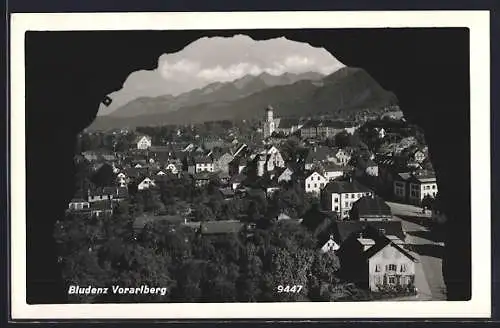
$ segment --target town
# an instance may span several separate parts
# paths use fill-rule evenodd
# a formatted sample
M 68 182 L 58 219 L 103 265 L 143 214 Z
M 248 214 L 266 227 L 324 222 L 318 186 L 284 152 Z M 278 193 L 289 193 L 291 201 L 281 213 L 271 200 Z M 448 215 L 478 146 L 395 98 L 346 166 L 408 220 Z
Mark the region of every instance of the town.
M 407 122 L 397 106 L 358 115 L 350 120 L 321 116 L 303 118 L 279 117 L 272 106 L 262 109 L 261 119 L 253 121 L 222 121 L 180 126 L 154 126 L 82 132 L 77 142 L 75 194 L 68 207 L 66 218 L 59 220 L 55 235 L 60 245 L 61 261 L 68 283 L 77 285 L 131 281 L 168 287 L 168 298 L 156 296 L 130 296 L 131 301 L 185 302 L 246 301 L 342 301 L 387 299 L 428 300 L 445 299 L 439 257 L 441 224 L 445 219 L 439 210 L 438 186 L 422 130 Z M 305 286 L 300 292 L 277 292 L 278 286 Z M 97 301 L 77 295 L 79 301 Z M 98 301 L 118 301 L 110 297 Z

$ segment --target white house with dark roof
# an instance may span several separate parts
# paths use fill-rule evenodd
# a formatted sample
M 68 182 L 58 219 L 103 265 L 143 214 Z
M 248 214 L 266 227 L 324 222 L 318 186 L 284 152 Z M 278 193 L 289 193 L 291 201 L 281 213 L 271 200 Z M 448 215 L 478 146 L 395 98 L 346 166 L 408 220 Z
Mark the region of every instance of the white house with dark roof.
M 148 177 L 146 177 L 137 185 L 138 190 L 143 190 L 148 189 L 151 187 L 155 186 L 155 184 L 153 180 Z
M 178 167 L 173 163 L 167 163 L 169 164 L 165 165 L 165 170 L 168 171 L 169 171 L 173 174 L 177 174 L 179 171 Z
M 134 144 L 136 145 L 137 149 L 144 150 L 150 148 L 152 145 L 152 138 L 146 135 L 142 135 L 140 136 L 139 136 L 135 139 Z
M 344 166 L 348 164 L 351 158 L 351 152 L 346 149 L 339 148 L 334 152 L 334 156 L 333 160 L 336 164 Z
M 338 181 L 335 180 L 328 183 L 322 191 L 321 196 L 323 209 L 334 212 L 338 215 L 339 218 L 344 219 L 348 218 L 351 209 L 354 203 L 363 196 L 372 196 L 374 192 L 367 187 L 354 180 Z
M 408 199 L 411 204 L 420 205 L 425 196 L 429 196 L 435 198 L 438 192 L 438 188 L 435 173 L 428 171 L 423 170 L 415 172 L 408 180 L 409 192 L 409 197 Z
M 321 191 L 325 186 L 328 180 L 322 175 L 318 172 L 314 171 L 306 177 L 305 182 L 305 192 L 308 193 L 312 193 L 318 195 L 319 195 Z
M 188 172 L 192 174 L 196 174 L 202 172 L 214 172 L 214 163 L 212 159 L 208 156 L 193 156 L 188 159 Z
M 337 164 L 333 163 L 327 163 L 322 166 L 323 168 L 323 174 L 326 179 L 330 181 L 344 176 L 349 172 L 350 172 L 354 169 L 353 168 L 348 166 L 341 166 Z
M 423 198 L 428 196 L 435 198 L 438 192 L 436 177 L 433 171 L 419 170 L 419 171 L 408 173 L 398 173 L 394 181 L 394 196 L 400 201 L 416 205 L 421 205 Z

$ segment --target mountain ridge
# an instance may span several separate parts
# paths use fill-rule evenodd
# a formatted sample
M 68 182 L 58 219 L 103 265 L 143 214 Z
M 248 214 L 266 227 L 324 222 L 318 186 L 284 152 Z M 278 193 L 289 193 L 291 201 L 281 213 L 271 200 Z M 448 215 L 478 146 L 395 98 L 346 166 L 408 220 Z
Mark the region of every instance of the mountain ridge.
M 269 87 L 244 97 L 230 100 L 216 101 L 183 107 L 175 111 L 132 117 L 115 118 L 111 117 L 98 117 L 88 129 L 100 129 L 120 127 L 132 127 L 144 125 L 155 125 L 201 123 L 206 121 L 251 119 L 263 117 L 265 108 L 270 104 L 274 107 L 276 116 L 298 117 L 320 115 L 326 113 L 348 113 L 370 108 L 382 107 L 396 103 L 397 99 L 393 93 L 385 90 L 363 69 L 351 67 L 345 67 L 319 80 L 300 80 L 290 84 Z
M 190 106 L 217 101 L 229 101 L 244 97 L 272 86 L 291 84 L 299 80 L 308 79 L 314 80 L 323 78 L 325 76 L 316 72 L 307 72 L 303 73 L 287 73 L 275 76 L 267 73 L 262 73 L 256 76 L 250 75 L 245 76 L 230 82 L 213 82 L 201 88 L 194 89 L 176 96 L 168 95 L 164 95 L 156 97 L 139 97 L 118 108 L 109 114 L 98 116 L 123 117 L 131 117 L 145 115 L 165 113 L 178 110 L 183 107 Z

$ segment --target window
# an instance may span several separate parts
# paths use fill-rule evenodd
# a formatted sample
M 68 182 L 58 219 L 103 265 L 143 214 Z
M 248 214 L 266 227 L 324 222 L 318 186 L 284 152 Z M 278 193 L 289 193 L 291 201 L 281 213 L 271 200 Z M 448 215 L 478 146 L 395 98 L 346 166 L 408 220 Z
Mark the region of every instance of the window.
M 432 189 L 436 189 L 436 185 L 432 185 Z
M 386 266 L 386 271 L 396 271 L 397 269 L 397 268 L 396 264 L 389 264 L 387 265 Z
M 336 203 L 340 202 L 339 201 L 339 200 L 336 196 L 334 199 L 335 204 Z
M 324 187 L 324 183 L 320 183 L 320 187 L 323 188 Z
M 388 280 L 389 284 L 395 284 L 396 280 L 394 276 L 389 276 Z
M 310 184 L 307 184 L 307 188 L 310 189 Z
M 351 194 L 351 199 L 354 199 L 355 198 L 355 194 Z
M 407 271 L 407 267 L 406 264 L 401 264 L 400 271 L 401 272 L 406 272 Z
M 317 188 L 317 184 L 315 182 L 314 184 L 314 188 Z
M 380 264 L 376 264 L 375 267 L 375 272 L 380 272 L 381 270 L 381 265 Z
M 347 202 L 345 202 L 345 207 L 348 207 L 349 205 L 349 203 Z
M 337 206 L 335 206 L 335 211 L 338 211 L 339 209 L 339 207 Z

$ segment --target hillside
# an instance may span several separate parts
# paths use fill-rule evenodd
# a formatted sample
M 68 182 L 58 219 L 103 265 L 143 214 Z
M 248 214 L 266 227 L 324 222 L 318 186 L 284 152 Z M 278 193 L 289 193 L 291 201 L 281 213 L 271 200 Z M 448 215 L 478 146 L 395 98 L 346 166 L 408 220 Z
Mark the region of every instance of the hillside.
M 132 127 L 144 125 L 177 124 L 199 123 L 206 121 L 213 121 L 226 119 L 237 120 L 263 117 L 263 110 L 269 105 L 273 106 L 277 116 L 307 116 L 322 113 L 330 113 L 342 111 L 343 114 L 360 109 L 378 107 L 397 102 L 394 94 L 385 90 L 363 69 L 345 67 L 319 80 L 301 80 L 291 84 L 268 87 L 249 95 L 233 99 L 228 95 L 226 100 L 220 100 L 188 106 L 182 106 L 178 110 L 166 112 L 159 112 L 133 117 L 98 117 L 89 129 L 104 129 L 118 127 Z M 232 82 L 231 87 L 236 87 Z
M 233 101 L 250 95 L 273 86 L 285 85 L 292 84 L 301 80 L 320 80 L 324 76 L 314 72 L 307 72 L 299 74 L 286 73 L 282 75 L 275 76 L 265 73 L 256 76 L 248 75 L 231 82 L 222 83 L 218 82 L 212 83 L 200 89 L 197 89 L 175 96 L 168 95 L 156 97 L 142 97 L 132 101 L 110 113 L 109 116 L 120 118 L 140 116 L 172 112 L 184 107 L 190 107 L 209 103 Z

